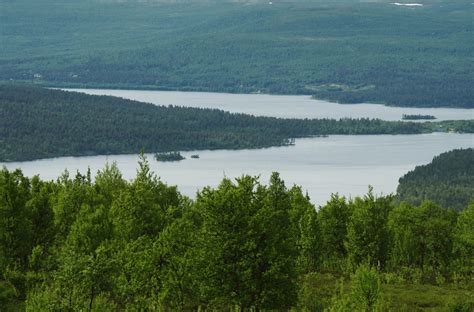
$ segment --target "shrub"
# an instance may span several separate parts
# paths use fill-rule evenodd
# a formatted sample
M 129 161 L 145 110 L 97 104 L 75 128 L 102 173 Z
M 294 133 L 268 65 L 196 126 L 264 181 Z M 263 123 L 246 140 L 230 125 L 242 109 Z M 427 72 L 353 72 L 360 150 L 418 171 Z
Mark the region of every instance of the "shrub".
M 360 265 L 352 277 L 352 297 L 356 306 L 367 311 L 373 311 L 379 301 L 381 290 L 381 284 L 379 275 L 375 268 L 364 265 Z

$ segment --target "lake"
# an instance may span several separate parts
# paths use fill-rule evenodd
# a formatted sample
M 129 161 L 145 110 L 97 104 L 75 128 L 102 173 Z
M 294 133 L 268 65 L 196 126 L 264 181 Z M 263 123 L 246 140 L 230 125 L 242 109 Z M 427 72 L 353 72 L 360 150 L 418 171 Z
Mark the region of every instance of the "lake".
M 97 95 L 110 95 L 160 105 L 170 105 L 207 108 L 214 108 L 236 113 L 244 113 L 259 116 L 267 116 L 285 118 L 342 118 L 346 117 L 359 118 L 366 117 L 387 120 L 401 120 L 403 114 L 411 114 L 433 115 L 439 120 L 449 120 L 474 119 L 474 109 L 444 108 L 414 108 L 392 107 L 376 104 L 339 104 L 313 99 L 309 96 L 255 94 L 237 94 L 193 92 L 157 91 L 123 90 L 86 89 L 63 89 Z
M 293 184 L 301 185 L 308 193 L 315 204 L 322 204 L 329 199 L 331 192 L 337 192 L 346 196 L 362 195 L 366 193 L 369 184 L 373 186 L 376 193 L 386 194 L 395 192 L 399 178 L 417 165 L 429 163 L 435 155 L 457 148 L 474 147 L 474 134 L 434 133 L 419 135 L 364 135 L 358 136 L 336 135 L 323 138 L 312 138 L 296 139 L 295 146 L 281 147 L 253 150 L 226 150 L 181 152 L 186 159 L 179 162 L 164 163 L 155 161 L 151 154 L 148 157 L 151 167 L 164 182 L 173 185 L 177 185 L 182 193 L 194 197 L 197 190 L 209 185 L 215 187 L 224 176 L 231 178 L 237 177 L 243 174 L 260 175 L 261 181 L 267 183 L 271 171 L 278 171 L 289 187 Z M 112 155 L 114 156 L 65 157 L 24 162 L 0 163 L 10 169 L 21 168 L 28 177 L 37 174 L 44 179 L 55 179 L 67 168 L 72 175 L 78 170 L 84 173 L 89 166 L 94 174 L 107 163 L 116 162 L 126 179 L 135 177 L 138 155 Z M 199 154 L 199 159 L 189 158 L 193 154 Z

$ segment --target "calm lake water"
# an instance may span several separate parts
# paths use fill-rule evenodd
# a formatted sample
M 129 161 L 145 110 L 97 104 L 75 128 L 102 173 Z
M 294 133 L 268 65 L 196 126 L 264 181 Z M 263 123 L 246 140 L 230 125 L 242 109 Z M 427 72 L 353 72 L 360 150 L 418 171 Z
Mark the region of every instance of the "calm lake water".
M 301 185 L 309 194 L 314 204 L 322 204 L 329 198 L 331 193 L 336 191 L 345 196 L 365 195 L 369 184 L 373 186 L 376 193 L 395 193 L 399 178 L 417 165 L 429 163 L 435 155 L 457 148 L 474 147 L 474 134 L 458 134 L 436 133 L 419 135 L 330 136 L 326 138 L 314 138 L 296 139 L 296 146 L 251 150 L 240 150 L 236 151 L 226 150 L 182 152 L 186 159 L 179 162 L 164 163 L 155 161 L 152 155 L 148 155 L 151 167 L 161 180 L 172 185 L 177 185 L 182 193 L 194 197 L 196 191 L 208 185 L 215 187 L 224 176 L 231 178 L 237 177 L 243 174 L 260 175 L 261 181 L 267 183 L 271 171 L 278 171 L 289 187 L 293 184 Z M 106 162 L 116 162 L 126 179 L 135 177 L 138 155 L 113 155 L 115 156 L 65 157 L 26 162 L 0 163 L 10 169 L 21 168 L 28 177 L 37 174 L 44 179 L 55 179 L 67 168 L 72 175 L 78 170 L 84 173 L 89 166 L 93 173 L 104 167 Z M 191 159 L 190 154 L 199 154 L 200 159 Z
M 170 105 L 220 109 L 231 112 L 251 114 L 259 116 L 268 116 L 286 118 L 338 118 L 350 117 L 357 118 L 366 117 L 387 120 L 401 120 L 402 114 L 427 114 L 435 116 L 439 120 L 449 120 L 474 119 L 474 109 L 432 108 L 410 108 L 392 107 L 376 104 L 340 104 L 311 99 L 310 96 L 291 96 L 256 94 L 238 94 L 191 92 L 157 91 L 117 90 L 89 89 L 64 89 L 97 95 L 110 95 L 160 105 Z

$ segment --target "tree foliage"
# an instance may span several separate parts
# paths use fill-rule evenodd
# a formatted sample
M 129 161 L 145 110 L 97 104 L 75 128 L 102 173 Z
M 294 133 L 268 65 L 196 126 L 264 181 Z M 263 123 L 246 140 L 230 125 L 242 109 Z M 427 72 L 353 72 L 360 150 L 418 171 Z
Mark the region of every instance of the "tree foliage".
M 413 206 L 405 203 L 398 205 L 391 196 L 375 196 L 371 189 L 366 196 L 347 199 L 335 195 L 317 211 L 299 186 L 288 188 L 277 173 L 272 174 L 268 185 L 262 184 L 258 177 L 242 176 L 234 181 L 225 178 L 217 188 L 208 187 L 198 192 L 194 201 L 182 196 L 176 187 L 165 185 L 150 169 L 147 159 L 142 154 L 135 179 L 125 182 L 115 164 L 108 165 L 93 178 L 90 172 L 69 177 L 67 172 L 55 181 L 45 182 L 36 177 L 27 178 L 19 171 L 0 170 L 0 252 L 0 304 L 4 306 L 25 306 L 26 311 L 89 311 L 238 310 L 243 311 L 330 308 L 334 311 L 348 309 L 377 310 L 385 299 L 384 289 L 395 280 L 402 280 L 407 285 L 419 283 L 442 285 L 446 283 L 464 283 L 467 288 L 473 276 L 473 204 L 460 213 L 428 202 Z M 315 294 L 317 287 L 329 287 L 339 278 L 347 280 L 338 288 Z M 457 301 L 457 307 L 469 307 L 469 296 Z M 318 285 L 318 277 L 324 277 L 324 285 Z

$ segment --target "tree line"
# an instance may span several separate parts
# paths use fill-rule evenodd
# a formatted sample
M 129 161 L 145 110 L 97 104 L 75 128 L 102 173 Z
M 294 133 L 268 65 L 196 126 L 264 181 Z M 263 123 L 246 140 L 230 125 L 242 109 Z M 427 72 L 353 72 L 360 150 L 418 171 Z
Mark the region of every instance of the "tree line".
M 283 119 L 230 113 L 218 110 L 167 106 L 159 106 L 107 96 L 96 96 L 64 91 L 46 89 L 28 85 L 0 84 L 0 138 L 2 145 L 0 149 L 0 161 L 19 161 L 50 157 L 137 153 L 143 148 L 151 152 L 161 152 L 204 149 L 234 149 L 257 148 L 292 144 L 290 139 L 315 135 L 342 134 L 415 134 L 443 130 L 442 127 L 459 131 L 474 132 L 474 121 L 463 121 L 434 123 L 392 122 L 366 118 L 358 119 Z
M 444 296 L 448 295 L 454 311 L 468 311 L 474 307 L 474 299 L 471 294 L 474 263 L 474 202 L 459 213 L 425 200 L 419 205 L 397 204 L 392 196 L 378 196 L 370 189 L 366 196 L 347 199 L 336 194 L 317 210 L 300 186 L 287 187 L 277 172 L 272 175 L 267 186 L 256 177 L 242 175 L 234 181 L 226 178 L 215 188 L 207 187 L 198 192 L 195 201 L 181 195 L 176 187 L 165 184 L 151 171 L 147 160 L 142 154 L 135 179 L 127 182 L 114 164 L 108 165 L 93 178 L 91 173 L 70 175 L 67 171 L 55 181 L 43 181 L 38 177 L 26 178 L 20 170 L 0 169 L 0 305 L 6 308 L 30 311 L 106 311 L 233 310 L 246 311 L 287 310 L 316 311 L 381 310 L 401 304 L 384 295 L 395 285 L 406 289 L 416 285 L 424 285 L 421 291 L 425 293 L 432 287 L 442 287 Z M 321 292 L 321 288 L 337 282 L 337 286 Z M 417 294 L 401 297 L 403 303 Z M 401 308 L 414 309 L 413 303 Z

